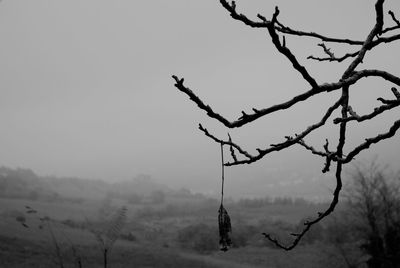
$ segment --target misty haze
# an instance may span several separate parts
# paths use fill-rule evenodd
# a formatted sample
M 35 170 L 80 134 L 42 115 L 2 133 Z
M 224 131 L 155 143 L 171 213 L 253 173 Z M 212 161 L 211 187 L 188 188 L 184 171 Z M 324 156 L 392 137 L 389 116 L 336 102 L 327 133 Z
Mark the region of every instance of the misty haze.
M 316 1 L 228 1 L 224 0 L 120 1 L 88 0 L 53 1 L 3 0 L 0 4 L 0 123 L 0 267 L 249 267 L 339 267 L 400 268 L 400 135 L 400 73 L 400 2 L 393 0 Z

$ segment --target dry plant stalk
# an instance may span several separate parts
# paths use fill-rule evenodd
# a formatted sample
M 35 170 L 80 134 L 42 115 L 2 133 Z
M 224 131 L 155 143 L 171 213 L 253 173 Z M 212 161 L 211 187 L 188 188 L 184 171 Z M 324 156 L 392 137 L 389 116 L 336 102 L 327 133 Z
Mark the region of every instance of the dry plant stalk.
M 92 232 L 95 236 L 95 237 L 99 244 L 103 255 L 103 262 L 104 268 L 107 268 L 108 264 L 108 257 L 111 251 L 114 244 L 118 238 L 126 222 L 127 218 L 127 207 L 123 206 L 115 212 L 109 219 L 102 219 L 104 224 L 103 228 L 97 229 L 92 230 Z
M 294 238 L 293 242 L 288 245 L 283 244 L 269 234 L 264 233 L 265 237 L 279 247 L 286 250 L 292 250 L 310 229 L 314 225 L 333 212 L 339 200 L 339 196 L 342 188 L 342 166 L 352 161 L 354 157 L 374 144 L 394 136 L 400 127 L 400 120 L 395 121 L 387 131 L 366 139 L 352 149 L 347 152 L 343 150 L 346 143 L 347 127 L 349 122 L 358 123 L 375 118 L 379 115 L 400 105 L 400 94 L 395 87 L 390 88 L 395 98 L 389 100 L 378 97 L 380 104 L 374 108 L 373 112 L 363 115 L 358 115 L 349 104 L 350 88 L 361 79 L 371 77 L 380 78 L 400 87 L 400 77 L 383 70 L 373 69 L 364 69 L 358 70 L 367 53 L 375 48 L 384 44 L 394 42 L 400 39 L 400 34 L 394 34 L 400 28 L 400 24 L 393 11 L 388 11 L 394 26 L 384 28 L 384 0 L 375 0 L 375 23 L 369 33 L 364 40 L 330 37 L 319 33 L 296 30 L 281 23 L 278 18 L 280 12 L 277 6 L 270 20 L 259 14 L 257 16 L 258 20 L 254 20 L 238 12 L 235 1 L 229 2 L 225 0 L 220 0 L 221 5 L 225 8 L 232 18 L 243 23 L 249 27 L 266 29 L 277 51 L 289 60 L 294 68 L 310 86 L 308 90 L 284 102 L 261 109 L 254 109 L 249 113 L 242 111 L 240 117 L 236 120 L 230 121 L 201 100 L 193 91 L 184 84 L 184 79 L 173 75 L 176 88 L 187 95 L 198 107 L 206 112 L 209 117 L 217 120 L 228 128 L 237 128 L 242 127 L 260 118 L 278 111 L 286 110 L 319 94 L 334 91 L 341 91 L 341 95 L 326 111 L 321 120 L 310 126 L 306 127 L 303 131 L 292 136 L 286 136 L 282 143 L 272 144 L 263 149 L 257 148 L 255 155 L 244 149 L 230 138 L 226 140 L 221 139 L 212 134 L 200 124 L 199 129 L 208 137 L 220 144 L 230 146 L 232 161 L 223 164 L 229 166 L 254 163 L 272 152 L 283 150 L 298 144 L 313 154 L 323 157 L 324 163 L 323 172 L 328 172 L 332 164 L 336 164 L 335 172 L 336 184 L 331 203 L 325 211 L 321 212 L 313 219 L 304 223 L 304 228 L 301 232 L 293 234 Z M 317 39 L 322 43 L 318 44 L 323 50 L 325 57 L 308 56 L 308 59 L 324 62 L 340 62 L 348 60 L 348 64 L 339 80 L 335 82 L 318 84 L 315 79 L 301 63 L 287 46 L 285 39 L 285 35 Z M 336 149 L 328 150 L 328 140 L 321 151 L 308 144 L 304 140 L 311 133 L 325 125 L 332 113 L 340 108 L 340 117 L 332 120 L 338 127 L 339 136 Z M 336 56 L 327 45 L 328 43 L 339 44 L 354 47 L 354 50 L 340 57 Z M 235 152 L 242 158 L 238 158 Z

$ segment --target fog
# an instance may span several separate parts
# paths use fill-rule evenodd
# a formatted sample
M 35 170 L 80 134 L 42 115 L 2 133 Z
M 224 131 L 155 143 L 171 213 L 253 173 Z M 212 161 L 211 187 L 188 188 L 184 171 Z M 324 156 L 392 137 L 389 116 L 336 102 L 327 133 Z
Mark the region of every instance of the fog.
M 290 62 L 275 50 L 267 33 L 263 30 L 251 29 L 232 19 L 216 0 L 131 1 L 78 0 L 62 1 L 17 1 L 5 0 L 0 3 L 0 123 L 0 166 L 29 168 L 41 175 L 54 175 L 60 177 L 78 177 L 111 181 L 123 180 L 135 177 L 139 174 L 148 174 L 158 182 L 176 188 L 185 187 L 195 191 L 213 194 L 220 190 L 220 163 L 219 146 L 198 130 L 198 122 L 220 137 L 226 138 L 229 131 L 235 141 L 250 151 L 283 141 L 285 136 L 301 132 L 310 125 L 320 120 L 325 109 L 335 101 L 336 91 L 297 105 L 292 109 L 266 117 L 240 129 L 229 130 L 215 120 L 211 119 L 174 86 L 173 74 L 185 78 L 185 84 L 219 113 L 233 120 L 240 116 L 242 110 L 261 109 L 286 100 L 309 89 L 307 84 L 292 67 Z M 314 197 L 329 195 L 333 182 L 331 173 L 322 176 L 324 160 L 311 154 L 299 146 L 285 151 L 273 153 L 253 165 L 226 168 L 226 195 L 249 196 L 275 194 Z M 372 1 L 315 1 L 282 1 L 238 1 L 238 10 L 254 19 L 259 12 L 269 19 L 277 3 L 281 9 L 280 20 L 293 28 L 318 32 L 331 36 L 364 39 L 375 22 Z M 319 83 L 337 81 L 347 64 L 317 62 L 305 59 L 310 55 L 324 55 L 316 40 L 287 37 L 286 43 L 316 78 Z M 368 113 L 378 106 L 377 97 L 391 98 L 390 85 L 377 79 L 365 79 L 352 89 L 351 105 L 360 114 Z M 399 111 L 395 110 L 359 127 L 350 126 L 347 151 L 367 138 L 388 130 L 394 120 L 399 118 Z M 400 69 L 399 44 L 382 46 L 367 56 L 361 68 L 376 68 L 396 73 Z M 361 162 L 374 158 L 396 170 L 399 158 L 400 137 L 396 136 L 377 145 L 356 158 Z M 331 124 L 306 140 L 320 149 L 328 137 L 333 142 L 339 130 Z M 400 2 L 394 0 L 385 2 L 385 9 L 400 10 Z M 333 46 L 334 53 L 341 55 L 355 48 Z M 387 25 L 393 23 L 387 15 Z

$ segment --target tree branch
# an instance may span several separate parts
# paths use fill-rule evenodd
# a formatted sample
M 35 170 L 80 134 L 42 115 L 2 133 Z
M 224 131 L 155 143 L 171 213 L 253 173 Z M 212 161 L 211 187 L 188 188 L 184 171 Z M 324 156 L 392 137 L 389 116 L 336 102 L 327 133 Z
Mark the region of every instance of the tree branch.
M 355 77 L 358 81 L 358 79 L 368 77 L 380 77 L 398 86 L 400 86 L 400 77 L 396 76 L 385 71 L 372 69 L 366 69 L 357 72 L 352 76 Z
M 272 39 L 272 41 L 275 46 L 279 52 L 287 57 L 292 64 L 295 70 L 297 70 L 302 76 L 311 86 L 314 90 L 318 89 L 318 85 L 314 78 L 309 74 L 305 67 L 300 64 L 296 58 L 286 46 L 281 45 L 279 38 L 279 35 L 276 33 L 275 28 L 275 23 L 279 14 L 279 10 L 277 6 L 272 20 L 267 26 L 268 31 Z
M 261 149 L 257 149 L 259 155 L 249 157 L 249 159 L 241 160 L 234 162 L 230 162 L 226 163 L 226 166 L 230 166 L 244 164 L 249 164 L 257 161 L 261 159 L 266 155 L 272 152 L 279 151 L 283 149 L 287 148 L 297 143 L 307 136 L 307 135 L 324 125 L 333 112 L 341 105 L 342 100 L 340 99 L 328 109 L 325 114 L 320 121 L 310 126 L 302 132 L 300 134 L 296 134 L 295 137 L 286 136 L 286 141 L 281 143 L 275 144 L 271 144 L 269 148 L 263 150 Z
M 336 152 L 333 152 L 329 151 L 328 147 L 329 145 L 328 139 L 326 139 L 326 144 L 325 142 L 324 148 L 325 152 L 319 151 L 315 149 L 315 148 L 311 146 L 306 144 L 303 140 L 298 141 L 298 143 L 313 154 L 325 157 L 325 164 L 323 170 L 322 168 L 322 173 L 326 173 L 326 172 L 330 171 L 331 162 L 334 160 L 335 160 L 336 154 Z
M 333 91 L 339 89 L 345 85 L 349 85 L 353 84 L 363 77 L 369 76 L 368 71 L 363 73 L 356 73 L 352 76 L 348 78 L 335 83 L 327 83 L 319 85 L 317 89 L 311 89 L 303 93 L 298 95 L 287 101 L 279 104 L 274 105 L 264 109 L 253 109 L 254 113 L 250 114 L 242 112 L 242 116 L 238 120 L 234 121 L 230 121 L 221 115 L 213 111 L 213 110 L 210 106 L 205 104 L 195 93 L 183 84 L 184 80 L 183 78 L 181 79 L 174 75 L 171 77 L 176 81 L 175 86 L 177 89 L 189 96 L 190 100 L 196 103 L 200 109 L 206 111 L 208 116 L 215 119 L 219 121 L 227 127 L 230 128 L 240 127 L 253 121 L 259 118 L 277 111 L 287 109 L 300 102 L 306 100 L 311 97 L 320 93 Z M 381 71 L 374 70 L 370 75 L 382 76 Z M 385 73 L 385 76 L 391 74 Z M 400 78 L 399 81 L 400 84 Z
M 373 144 L 375 144 L 385 139 L 387 139 L 394 136 L 399 128 L 400 128 L 400 120 L 398 120 L 394 122 L 394 124 L 390 127 L 389 131 L 378 135 L 374 137 L 365 139 L 365 142 L 361 144 L 348 153 L 347 157 L 343 159 L 340 159 L 339 162 L 344 163 L 348 163 L 357 155 L 362 151 L 367 149 Z
M 342 181 L 341 176 L 343 163 L 338 162 L 336 168 L 336 187 L 334 191 L 333 198 L 331 202 L 329 207 L 323 212 L 318 213 L 318 217 L 313 220 L 304 222 L 305 227 L 300 233 L 294 234 L 296 238 L 293 241 L 290 245 L 284 245 L 274 238 L 269 234 L 263 233 L 264 236 L 278 247 L 288 251 L 292 249 L 297 246 L 301 239 L 310 229 L 314 225 L 333 212 L 339 200 L 339 197 L 342 186 Z M 343 148 L 345 144 L 346 136 L 346 122 L 342 122 L 340 126 L 340 133 L 339 142 L 336 151 L 337 156 L 341 157 L 343 153 Z M 347 113 L 349 96 L 349 88 L 345 86 L 342 90 L 341 104 L 342 106 L 342 117 L 345 118 L 347 117 Z
M 341 62 L 349 58 L 350 58 L 354 57 L 358 55 L 359 51 L 355 51 L 357 52 L 349 53 L 348 53 L 343 56 L 339 58 L 337 57 L 328 57 L 324 58 L 316 57 L 312 55 L 308 56 L 307 59 L 311 59 L 319 61 L 339 62 Z
M 224 0 L 220 0 L 220 2 L 224 8 L 228 11 L 233 19 L 238 20 L 251 27 L 256 28 L 266 28 L 269 23 L 270 25 L 270 22 L 265 20 L 259 21 L 258 22 L 250 20 L 248 17 L 243 14 L 239 13 L 237 13 L 236 8 L 236 3 L 237 2 L 233 1 L 230 3 Z
M 209 117 L 217 120 L 229 128 L 241 127 L 262 117 L 275 112 L 288 109 L 295 105 L 323 92 L 329 92 L 341 89 L 342 93 L 340 99 L 327 109 L 321 120 L 307 128 L 299 134 L 293 136 L 286 136 L 286 141 L 276 144 L 271 144 L 265 149 L 257 149 L 257 154 L 253 155 L 248 152 L 232 141 L 228 133 L 228 140 L 222 140 L 209 133 L 207 129 L 199 125 L 199 129 L 208 137 L 222 145 L 229 145 L 233 161 L 224 163 L 224 166 L 229 166 L 254 163 L 269 153 L 282 150 L 295 144 L 299 144 L 312 153 L 325 158 L 325 165 L 322 172 L 328 172 L 332 162 L 336 162 L 335 176 L 336 180 L 336 185 L 330 205 L 324 212 L 319 212 L 315 219 L 305 222 L 303 230 L 299 233 L 293 234 L 295 238 L 290 245 L 284 245 L 267 233 L 262 234 L 277 246 L 286 250 L 292 250 L 310 229 L 314 225 L 333 212 L 339 200 L 340 192 L 342 188 L 342 175 L 343 165 L 350 162 L 357 155 L 364 150 L 368 149 L 371 145 L 394 136 L 400 127 L 400 120 L 394 122 L 389 131 L 367 139 L 363 143 L 356 147 L 346 156 L 343 152 L 346 141 L 347 129 L 347 123 L 351 121 L 360 122 L 371 119 L 386 111 L 394 108 L 400 105 L 400 93 L 393 86 L 392 91 L 396 99 L 392 100 L 378 98 L 382 105 L 374 109 L 374 111 L 366 115 L 360 116 L 355 112 L 349 104 L 349 88 L 362 78 L 371 77 L 379 77 L 400 87 L 400 77 L 382 70 L 367 69 L 359 71 L 355 70 L 363 61 L 368 51 L 383 43 L 389 43 L 400 39 L 400 34 L 385 37 L 381 35 L 400 28 L 400 23 L 391 10 L 389 14 L 396 25 L 384 29 L 383 0 L 375 0 L 375 24 L 364 41 L 328 37 L 317 33 L 294 30 L 284 25 L 278 21 L 279 9 L 276 8 L 271 20 L 267 20 L 264 16 L 257 14 L 259 21 L 253 21 L 246 16 L 237 12 L 235 1 L 229 2 L 225 0 L 220 0 L 221 4 L 229 13 L 231 17 L 251 27 L 258 28 L 266 28 L 276 49 L 290 61 L 295 69 L 312 88 L 284 102 L 262 109 L 253 109 L 252 113 L 241 112 L 241 116 L 237 120 L 231 121 L 217 113 L 208 105 L 203 102 L 196 94 L 183 84 L 184 80 L 173 75 L 176 88 L 187 95 L 198 107 L 206 112 Z M 336 57 L 332 51 L 323 43 L 318 44 L 327 56 L 322 58 L 311 56 L 307 58 L 319 61 L 340 62 L 350 58 L 354 58 L 344 71 L 339 81 L 331 83 L 318 84 L 303 65 L 302 66 L 286 44 L 285 35 L 281 43 L 279 33 L 290 35 L 316 38 L 324 42 L 362 46 L 357 51 L 348 53 L 340 57 Z M 339 139 L 335 151 L 330 151 L 328 139 L 323 147 L 325 151 L 319 151 L 304 142 L 304 138 L 315 130 L 325 125 L 328 119 L 341 105 L 341 117 L 333 120 L 335 124 L 339 124 Z M 242 159 L 237 158 L 236 151 L 241 155 Z
M 370 113 L 363 116 L 358 115 L 353 111 L 349 105 L 349 112 L 351 116 L 346 118 L 347 119 L 339 118 L 335 118 L 333 121 L 335 125 L 344 121 L 350 122 L 348 121 L 354 121 L 361 122 L 367 120 L 369 120 L 379 115 L 388 110 L 390 110 L 400 105 L 400 93 L 398 97 L 396 94 L 398 94 L 398 92 L 393 86 L 392 90 L 395 96 L 396 96 L 396 100 L 387 100 L 380 98 L 377 99 L 383 103 L 383 104 L 385 104 L 375 108 L 373 112 Z
M 209 131 L 200 124 L 199 123 L 199 128 L 206 136 L 210 138 L 216 142 L 225 145 L 229 145 L 232 149 L 232 147 L 236 149 L 239 153 L 248 158 L 252 158 L 255 157 L 251 155 L 251 154 L 244 150 L 238 145 L 232 142 L 232 141 L 229 135 L 229 141 L 225 141 L 220 139 L 209 133 Z M 235 157 L 233 157 L 234 159 L 235 161 Z
M 367 37 L 362 47 L 354 60 L 349 66 L 344 73 L 343 72 L 342 78 L 346 78 L 350 76 L 357 66 L 362 62 L 367 51 L 367 50 L 371 49 L 370 45 L 373 40 L 373 38 L 381 33 L 383 25 L 383 6 L 384 0 L 377 0 L 376 4 L 375 5 L 376 17 L 376 21 L 375 25 Z
M 390 15 L 392 19 L 397 25 L 398 26 L 400 27 L 400 22 L 395 16 L 394 12 L 390 10 L 388 12 L 389 16 Z

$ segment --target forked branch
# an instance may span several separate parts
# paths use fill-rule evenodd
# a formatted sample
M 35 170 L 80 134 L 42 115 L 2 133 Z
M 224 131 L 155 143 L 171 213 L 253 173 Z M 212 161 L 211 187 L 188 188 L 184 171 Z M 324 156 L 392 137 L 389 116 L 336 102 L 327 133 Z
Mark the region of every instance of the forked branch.
M 277 51 L 288 59 L 292 66 L 303 78 L 305 82 L 309 85 L 309 89 L 284 102 L 261 109 L 253 108 L 252 112 L 241 111 L 241 115 L 235 120 L 231 121 L 206 104 L 190 89 L 184 85 L 184 79 L 173 76 L 176 88 L 187 95 L 200 109 L 205 111 L 209 117 L 217 120 L 229 128 L 238 128 L 270 114 L 289 109 L 300 103 L 304 102 L 317 95 L 334 91 L 341 90 L 341 97 L 331 106 L 327 108 L 320 121 L 306 128 L 301 132 L 292 136 L 286 136 L 285 141 L 275 144 L 271 144 L 265 149 L 256 149 L 257 153 L 253 154 L 238 144 L 234 142 L 229 134 L 227 140 L 221 139 L 212 134 L 200 124 L 199 129 L 208 137 L 222 146 L 228 144 L 232 161 L 223 163 L 224 166 L 229 166 L 254 163 L 272 152 L 283 150 L 297 144 L 314 154 L 323 158 L 325 162 L 322 172 L 329 172 L 334 163 L 336 184 L 331 203 L 325 211 L 319 212 L 317 217 L 304 223 L 304 228 L 298 233 L 291 234 L 296 238 L 288 245 L 284 245 L 271 235 L 264 233 L 265 237 L 279 247 L 286 250 L 291 250 L 297 245 L 314 224 L 319 222 L 333 212 L 339 201 L 340 192 L 342 188 L 342 174 L 343 166 L 352 161 L 354 157 L 374 144 L 394 136 L 400 127 L 400 120 L 394 122 L 388 131 L 367 139 L 348 153 L 344 154 L 347 132 L 347 124 L 351 122 L 358 123 L 373 119 L 387 111 L 394 109 L 400 105 L 400 94 L 395 87 L 391 88 L 395 99 L 377 98 L 382 103 L 369 114 L 360 116 L 349 104 L 350 88 L 362 78 L 378 77 L 400 87 L 400 77 L 386 71 L 374 69 L 357 70 L 364 60 L 368 52 L 382 44 L 394 42 L 400 39 L 400 34 L 388 34 L 400 28 L 400 23 L 392 10 L 388 12 L 395 25 L 384 28 L 384 0 L 375 0 L 375 23 L 364 41 L 343 38 L 329 37 L 325 35 L 309 31 L 296 30 L 286 26 L 278 20 L 279 10 L 277 6 L 270 20 L 258 13 L 256 21 L 237 11 L 236 1 L 229 2 L 225 0 L 219 1 L 228 12 L 232 18 L 243 23 L 249 27 L 266 29 Z M 319 45 L 323 50 L 325 57 L 310 56 L 307 58 L 323 62 L 342 62 L 351 58 L 351 62 L 344 69 L 340 81 L 318 84 L 315 78 L 297 58 L 288 47 L 284 36 L 279 35 L 290 35 L 300 37 L 314 38 L 320 41 Z M 335 150 L 330 151 L 328 139 L 323 146 L 323 150 L 319 150 L 308 144 L 304 140 L 310 133 L 325 126 L 334 111 L 341 107 L 341 113 L 340 117 L 333 119 L 333 123 L 338 126 L 339 136 Z M 329 42 L 356 46 L 357 50 L 340 57 L 336 57 L 334 52 L 325 44 Z

